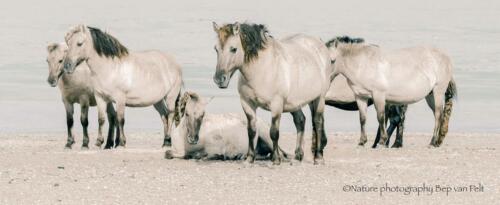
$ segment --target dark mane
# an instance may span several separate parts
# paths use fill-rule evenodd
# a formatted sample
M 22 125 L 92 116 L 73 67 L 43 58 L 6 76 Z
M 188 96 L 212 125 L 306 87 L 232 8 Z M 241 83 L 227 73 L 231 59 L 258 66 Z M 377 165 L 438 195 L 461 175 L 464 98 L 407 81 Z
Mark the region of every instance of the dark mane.
M 250 61 L 258 56 L 258 51 L 265 48 L 266 43 L 267 39 L 268 30 L 264 25 L 260 24 L 247 24 L 245 23 L 240 25 L 240 36 L 242 44 L 245 54 L 245 63 Z
M 354 38 L 347 36 L 337 36 L 329 41 L 325 44 L 327 47 L 331 47 L 332 46 L 336 43 L 356 44 L 357 44 L 365 42 L 363 38 Z
M 128 49 L 124 46 L 114 37 L 106 33 L 101 31 L 100 29 L 92 27 L 88 27 L 89 31 L 90 31 L 93 42 L 94 48 L 98 54 L 100 56 L 104 55 L 106 57 L 110 57 L 112 58 L 116 57 L 120 58 L 128 55 Z
M 267 41 L 267 37 L 269 37 L 267 28 L 261 24 L 254 24 L 242 23 L 240 25 L 239 34 L 244 52 L 245 54 L 244 58 L 246 63 L 250 61 L 258 56 L 258 51 L 264 49 Z M 218 32 L 219 40 L 222 47 L 229 37 L 235 35 L 233 31 L 235 24 L 227 24 L 219 28 Z

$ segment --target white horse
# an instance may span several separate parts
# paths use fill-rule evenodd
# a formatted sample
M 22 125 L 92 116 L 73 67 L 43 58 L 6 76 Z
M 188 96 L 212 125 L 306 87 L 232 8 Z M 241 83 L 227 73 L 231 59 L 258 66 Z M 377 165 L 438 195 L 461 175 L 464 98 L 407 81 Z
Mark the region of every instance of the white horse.
M 244 116 L 232 113 L 222 114 L 205 114 L 205 108 L 208 101 L 193 92 L 186 92 L 176 107 L 176 126 L 172 133 L 172 149 L 166 151 L 165 158 L 169 159 L 174 158 L 188 159 L 191 158 L 234 160 L 243 159 L 248 151 L 248 141 L 246 120 Z M 253 143 L 256 145 L 256 153 L 262 158 L 266 157 L 272 152 L 272 142 L 268 131 L 270 126 L 261 120 L 257 120 L 257 128 L 258 136 Z M 287 153 L 282 152 L 285 157 Z
M 82 148 L 88 149 L 89 140 L 88 133 L 88 112 L 89 106 L 98 106 L 98 123 L 99 121 L 98 137 L 95 145 L 100 147 L 104 140 L 102 132 L 106 118 L 106 103 L 99 98 L 95 98 L 91 80 L 91 73 L 87 65 L 84 63 L 75 68 L 74 74 L 68 75 L 63 72 L 63 60 L 67 52 L 67 45 L 64 43 L 52 43 L 47 46 L 48 55 L 47 60 L 49 70 L 48 83 L 53 87 L 58 87 L 61 93 L 62 99 L 66 110 L 67 128 L 68 135 L 66 148 L 71 148 L 74 143 L 73 124 L 74 104 L 76 103 L 80 104 L 81 110 L 81 115 L 80 119 L 83 129 L 83 139 Z M 110 109 L 111 115 L 109 115 L 110 129 L 113 130 L 115 120 L 113 115 L 114 110 L 111 106 Z
M 300 108 L 308 104 L 311 110 L 314 132 L 312 150 L 315 164 L 323 162 L 323 149 L 326 144 L 326 136 L 323 123 L 324 97 L 329 87 L 332 71 L 328 49 L 320 39 L 300 34 L 291 36 L 280 40 L 275 39 L 269 35 L 264 25 L 234 23 L 224 25 L 220 27 L 215 23 L 213 23 L 214 30 L 217 34 L 218 38 L 215 48 L 217 55 L 217 66 L 214 81 L 221 88 L 227 88 L 231 77 L 238 69 L 241 73 L 238 86 L 242 107 L 246 115 L 248 123 L 249 149 L 247 156 L 247 162 L 252 163 L 255 157 L 253 142 L 256 132 L 256 108 L 262 108 L 271 112 L 272 120 L 270 135 L 273 142 L 273 151 L 272 158 L 273 164 L 280 164 L 280 159 L 278 145 L 280 120 L 282 112 L 291 112 L 297 129 L 297 136 L 296 159 L 302 160 L 303 154 L 303 134 L 305 118 Z
M 333 78 L 340 74 L 346 77 L 356 97 L 356 101 L 359 108 L 361 122 L 365 118 L 368 99 L 373 99 L 377 114 L 381 136 L 380 144 L 386 144 L 387 134 L 385 130 L 385 108 L 386 102 L 390 104 L 410 104 L 415 103 L 425 98 L 435 117 L 435 123 L 433 135 L 430 146 L 439 147 L 447 133 L 440 130 L 442 126 L 447 128 L 452 106 L 451 100 L 456 94 L 456 86 L 452 76 L 452 64 L 450 58 L 444 53 L 433 47 L 418 47 L 406 48 L 394 51 L 385 51 L 374 45 L 366 44 L 362 42 L 354 42 L 348 37 L 341 37 L 332 40 L 330 45 L 334 70 Z M 443 110 L 447 110 L 443 118 Z
M 118 123 L 120 134 L 118 146 L 125 146 L 126 140 L 123 128 L 124 124 L 124 114 L 125 106 L 134 107 L 144 107 L 154 105 L 155 109 L 159 112 L 163 122 L 164 128 L 164 139 L 163 146 L 170 146 L 170 132 L 173 120 L 176 100 L 179 96 L 182 85 L 182 74 L 180 66 L 171 55 L 156 51 L 130 52 L 114 37 L 96 28 L 79 25 L 68 31 L 65 37 L 66 42 L 69 48 L 68 52 L 64 61 L 64 70 L 71 74 L 79 64 L 83 62 L 87 63 L 93 75 L 95 93 L 108 102 L 114 102 L 116 106 Z
M 325 101 L 326 105 L 332 106 L 342 110 L 353 111 L 359 110 L 356 102 L 356 98 L 354 93 L 350 87 L 347 80 L 343 75 L 339 75 L 331 82 L 330 87 L 325 97 Z M 392 146 L 394 148 L 400 148 L 403 144 L 403 135 L 405 115 L 407 107 L 407 105 L 388 105 L 386 108 L 386 118 L 389 118 L 390 124 L 387 130 L 388 136 L 386 143 L 388 147 L 390 137 L 395 129 L 397 129 L 396 139 Z M 360 38 L 344 38 L 345 41 L 350 41 L 350 43 L 362 43 L 365 41 Z M 367 141 L 366 135 L 361 135 L 358 145 L 363 146 Z M 365 133 L 365 123 L 366 119 L 361 119 L 361 133 Z M 380 138 L 380 131 L 378 131 L 375 141 L 372 147 L 375 148 Z M 326 43 L 326 46 L 330 48 L 337 38 Z M 373 100 L 368 99 L 367 106 L 373 105 Z M 332 49 L 333 55 L 335 55 L 335 49 Z

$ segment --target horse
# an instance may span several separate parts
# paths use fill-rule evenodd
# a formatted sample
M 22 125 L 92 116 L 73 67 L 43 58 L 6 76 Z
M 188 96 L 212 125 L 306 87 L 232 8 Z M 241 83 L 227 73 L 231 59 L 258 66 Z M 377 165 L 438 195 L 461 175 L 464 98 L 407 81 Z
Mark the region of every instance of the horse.
M 448 130 L 448 125 L 452 107 L 452 99 L 456 97 L 457 89 L 452 74 L 452 66 L 451 59 L 445 53 L 434 47 L 424 46 L 412 47 L 389 51 L 382 50 L 379 46 L 364 43 L 364 41 L 355 42 L 349 37 L 338 37 L 331 41 L 331 55 L 334 71 L 332 79 L 340 74 L 345 76 L 355 95 L 361 121 L 366 118 L 367 101 L 372 98 L 377 114 L 377 119 L 379 123 L 379 130 L 381 134 L 379 144 L 384 145 L 388 138 L 385 129 L 385 104 L 407 105 L 415 103 L 425 98 L 426 102 L 434 114 L 435 122 L 433 136 L 430 143 L 430 147 L 439 147 L 442 143 Z M 367 136 L 362 130 L 361 135 Z
M 325 104 L 342 110 L 351 111 L 357 111 L 359 110 L 356 102 L 355 95 L 344 76 L 340 75 L 331 81 L 330 87 L 325 97 Z M 388 136 L 388 140 L 385 142 L 388 147 L 390 138 L 394 130 L 397 129 L 396 139 L 392 146 L 394 148 L 398 148 L 402 147 L 404 124 L 405 116 L 407 105 L 386 105 L 386 119 L 389 118 L 390 124 L 387 130 Z M 364 42 L 364 39 L 358 38 L 344 38 L 344 41 L 348 41 L 351 43 L 359 43 Z M 358 145 L 363 146 L 367 141 L 366 135 L 361 135 Z M 332 49 L 332 45 L 337 38 L 333 38 L 335 39 L 324 43 L 332 52 L 336 51 Z M 366 119 L 360 119 L 361 129 L 361 133 L 365 133 L 365 123 Z M 378 130 L 375 141 L 372 147 L 375 148 L 380 138 L 380 132 Z M 368 99 L 367 106 L 373 105 L 373 100 Z
M 345 77 L 340 75 L 332 81 L 329 89 L 325 97 L 325 104 L 342 110 L 349 111 L 357 111 L 359 110 L 356 103 L 355 96 L 353 92 L 349 86 Z M 390 138 L 393 132 L 397 129 L 396 135 L 396 139 L 393 144 L 391 148 L 399 148 L 403 146 L 403 135 L 405 115 L 407 109 L 407 105 L 387 105 L 385 111 L 386 109 L 386 119 L 389 119 L 390 123 L 389 128 L 387 128 L 388 138 L 386 142 L 386 146 L 388 146 Z M 375 148 L 380 138 L 380 132 L 377 132 L 376 138 L 374 143 L 371 147 Z M 362 136 L 358 145 L 363 146 L 366 142 L 368 138 Z M 367 103 L 367 107 L 373 104 L 373 102 L 370 98 Z M 364 130 L 365 121 L 361 121 L 361 129 Z
M 215 114 L 210 114 L 205 112 L 205 108 L 209 101 L 192 92 L 185 92 L 183 96 L 176 107 L 175 122 L 175 127 L 172 132 L 172 149 L 166 151 L 165 158 L 170 159 L 174 158 L 189 159 L 203 159 L 238 160 L 243 159 L 248 151 L 248 137 L 246 134 L 246 118 L 242 115 L 233 113 Z M 255 143 L 257 155 L 261 158 L 266 158 L 272 152 L 272 142 L 268 132 L 269 128 L 268 124 L 257 118 L 257 128 L 258 136 Z M 287 154 L 281 150 L 284 158 L 287 158 Z
M 95 93 L 101 97 L 107 102 L 114 102 L 116 106 L 118 126 L 119 128 L 119 142 L 116 146 L 125 146 L 126 140 L 123 127 L 125 122 L 124 116 L 125 106 L 132 107 L 147 107 L 153 105 L 160 115 L 163 122 L 164 132 L 163 146 L 171 146 L 170 134 L 173 120 L 176 100 L 180 97 L 180 92 L 182 85 L 182 74 L 181 67 L 171 55 L 155 50 L 135 52 L 131 52 L 114 37 L 107 33 L 101 31 L 100 29 L 83 25 L 77 25 L 69 30 L 65 36 L 65 40 L 68 46 L 68 52 L 64 60 L 64 70 L 68 73 L 72 73 L 78 65 L 84 62 L 88 65 L 90 70 L 93 74 L 94 86 Z
M 238 69 L 240 74 L 238 85 L 238 90 L 242 107 L 245 113 L 248 123 L 249 147 L 246 160 L 247 163 L 254 163 L 255 153 L 253 142 L 256 134 L 256 109 L 261 108 L 271 112 L 272 118 L 270 133 L 273 144 L 272 160 L 274 165 L 279 165 L 281 161 L 278 146 L 280 119 L 283 112 L 291 112 L 297 131 L 297 143 L 294 157 L 301 161 L 303 157 L 303 140 L 305 117 L 301 109 L 307 103 L 311 111 L 314 130 L 312 148 L 315 164 L 323 163 L 323 149 L 326 144 L 326 135 L 324 129 L 323 117 L 325 96 L 330 84 L 330 76 L 333 71 L 330 61 L 328 49 L 320 39 L 302 34 L 297 34 L 278 40 L 271 36 L 265 26 L 261 24 L 239 23 L 227 24 L 220 26 L 213 22 L 213 28 L 218 38 L 215 47 L 217 55 L 217 62 L 216 71 L 213 78 L 216 85 L 222 89 L 227 88 L 231 78 Z
M 79 65 L 73 74 L 69 75 L 63 72 L 63 60 L 67 52 L 68 48 L 65 43 L 50 43 L 47 47 L 48 56 L 46 61 L 48 62 L 49 74 L 47 80 L 50 86 L 59 88 L 66 112 L 67 131 L 68 137 L 65 147 L 71 149 L 73 144 L 75 143 L 73 131 L 73 124 L 74 104 L 76 103 L 80 104 L 81 112 L 80 120 L 83 128 L 83 138 L 82 149 L 88 149 L 89 140 L 88 131 L 88 110 L 90 106 L 97 106 L 98 110 L 98 122 L 99 126 L 98 131 L 98 137 L 95 144 L 96 146 L 100 147 L 104 140 L 102 132 L 103 132 L 104 123 L 106 122 L 106 112 L 108 112 L 110 130 L 113 130 L 115 120 L 113 107 L 107 108 L 105 103 L 100 97 L 95 97 L 91 79 L 91 73 L 88 67 L 85 63 Z

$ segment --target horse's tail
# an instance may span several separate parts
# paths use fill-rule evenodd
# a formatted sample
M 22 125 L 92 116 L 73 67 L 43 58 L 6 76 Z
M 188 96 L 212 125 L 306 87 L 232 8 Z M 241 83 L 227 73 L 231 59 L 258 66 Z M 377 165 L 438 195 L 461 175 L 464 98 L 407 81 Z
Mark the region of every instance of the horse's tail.
M 439 139 L 438 137 L 437 145 L 440 146 L 448 132 L 448 127 L 453 105 L 453 99 L 457 97 L 457 89 L 455 81 L 452 79 L 449 83 L 447 89 L 445 93 L 445 103 L 443 111 L 441 118 L 439 134 Z

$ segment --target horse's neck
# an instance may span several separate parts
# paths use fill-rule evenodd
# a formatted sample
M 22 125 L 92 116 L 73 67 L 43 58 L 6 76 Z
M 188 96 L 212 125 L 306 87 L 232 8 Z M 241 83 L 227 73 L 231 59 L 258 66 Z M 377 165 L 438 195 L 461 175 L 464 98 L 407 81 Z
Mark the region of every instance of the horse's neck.
M 246 81 L 251 83 L 255 80 L 261 79 L 266 76 L 273 75 L 277 71 L 276 64 L 277 59 L 275 55 L 277 51 L 275 39 L 271 39 L 267 44 L 265 49 L 260 50 L 256 58 L 251 60 L 243 65 L 240 71 L 242 75 Z
M 88 58 L 86 62 L 87 62 L 88 66 L 92 73 L 93 73 L 98 77 L 103 76 L 101 75 L 106 75 L 114 70 L 116 70 L 115 67 L 120 66 L 123 60 L 118 57 L 106 57 L 100 56 L 96 53 L 94 53 Z

